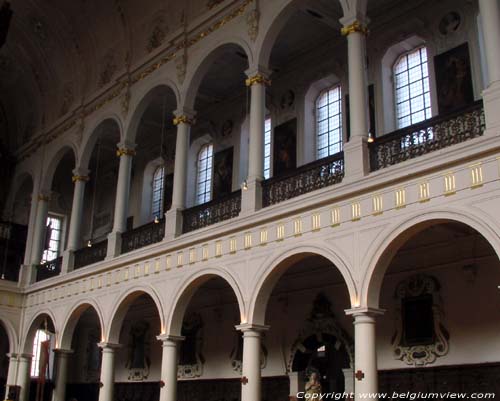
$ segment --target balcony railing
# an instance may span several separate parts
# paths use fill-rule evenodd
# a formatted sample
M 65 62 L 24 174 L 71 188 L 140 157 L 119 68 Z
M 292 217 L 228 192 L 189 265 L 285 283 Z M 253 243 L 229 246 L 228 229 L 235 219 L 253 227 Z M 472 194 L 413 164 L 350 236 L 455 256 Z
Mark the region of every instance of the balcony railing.
M 78 269 L 101 261 L 105 259 L 107 252 L 107 246 L 108 242 L 106 238 L 105 240 L 94 244 L 90 247 L 86 247 L 75 251 L 74 256 L 74 269 Z
M 165 219 L 163 218 L 158 221 L 157 223 L 153 222 L 146 224 L 124 233 L 122 235 L 121 254 L 125 253 L 159 242 L 164 238 L 165 230 Z
M 342 151 L 336 154 L 313 162 L 302 166 L 290 172 L 280 176 L 271 178 L 262 182 L 262 188 L 263 196 L 262 201 L 264 207 L 279 203 L 284 201 L 306 193 L 342 182 L 344 175 L 344 156 Z
M 62 260 L 62 256 L 60 256 L 55 259 L 46 262 L 40 265 L 36 266 L 37 271 L 36 272 L 36 283 L 59 275 L 61 271 Z
M 485 128 L 484 110 L 481 100 L 468 107 L 444 116 L 438 116 L 417 124 L 399 130 L 376 139 L 374 143 L 370 144 L 370 159 L 371 171 L 376 171 L 437 150 L 481 136 Z
M 241 190 L 238 190 L 225 197 L 213 200 L 209 202 L 187 209 L 183 211 L 183 233 L 189 232 L 223 221 L 233 218 L 239 215 L 241 208 Z

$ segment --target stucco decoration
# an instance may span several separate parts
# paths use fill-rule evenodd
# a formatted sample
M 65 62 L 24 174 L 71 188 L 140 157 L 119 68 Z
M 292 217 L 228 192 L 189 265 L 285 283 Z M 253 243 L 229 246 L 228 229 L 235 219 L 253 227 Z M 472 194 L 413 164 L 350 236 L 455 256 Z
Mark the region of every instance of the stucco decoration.
M 293 344 L 290 351 L 287 363 L 287 372 L 291 372 L 293 363 L 297 352 L 306 348 L 303 344 L 305 340 L 313 336 L 320 338 L 325 334 L 333 335 L 337 340 L 336 348 L 344 347 L 349 359 L 350 366 L 354 366 L 354 345 L 353 341 L 345 330 L 340 325 L 332 310 L 332 306 L 330 301 L 323 293 L 319 293 L 314 300 L 311 312 L 297 338 Z
M 184 320 L 182 330 L 182 335 L 186 338 L 181 342 L 178 370 L 178 378 L 193 378 L 200 377 L 203 373 L 203 367 L 205 360 L 202 354 L 203 336 L 203 328 L 204 324 L 201 315 L 197 313 L 194 313 L 187 316 Z
M 109 49 L 103 59 L 103 68 L 100 75 L 99 80 L 99 86 L 102 87 L 109 83 L 117 70 L 117 64 L 115 54 L 113 50 Z
M 396 332 L 393 337 L 392 344 L 394 348 L 394 358 L 404 361 L 407 365 L 422 366 L 434 363 L 436 359 L 447 354 L 449 350 L 449 334 L 443 324 L 443 309 L 440 294 L 440 285 L 434 277 L 423 274 L 418 274 L 403 281 L 396 287 Z M 405 319 L 406 310 L 411 315 L 413 320 Z
M 258 35 L 259 29 L 259 24 L 260 14 L 258 10 L 254 9 L 254 10 L 249 11 L 246 16 L 246 20 L 248 29 L 248 34 L 250 38 L 253 42 L 255 41 Z
M 148 322 L 144 321 L 139 321 L 134 323 L 130 329 L 128 348 L 128 357 L 126 366 L 129 370 L 129 374 L 128 379 L 134 381 L 142 381 L 148 378 L 150 370 L 151 361 L 150 356 L 150 349 L 149 332 L 150 326 Z
M 158 48 L 163 44 L 166 37 L 169 31 L 165 17 L 161 15 L 153 22 L 151 31 L 148 37 L 147 44 L 146 48 L 148 52 L 152 52 L 154 50 Z

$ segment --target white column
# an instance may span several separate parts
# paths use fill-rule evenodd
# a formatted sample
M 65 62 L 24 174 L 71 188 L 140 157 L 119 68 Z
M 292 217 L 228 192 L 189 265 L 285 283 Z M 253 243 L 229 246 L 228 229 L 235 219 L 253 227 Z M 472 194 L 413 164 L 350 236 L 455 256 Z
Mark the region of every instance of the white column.
M 6 354 L 9 359 L 9 363 L 6 383 L 5 394 L 5 399 L 9 398 L 8 397 L 9 391 L 10 386 L 15 386 L 16 384 L 16 380 L 18 365 L 18 355 L 13 353 Z
M 56 370 L 55 385 L 52 396 L 52 401 L 66 401 L 65 397 L 66 393 L 67 376 L 68 366 L 68 358 L 73 352 L 72 350 L 58 349 L 54 349 Z
M 114 382 L 115 370 L 114 362 L 115 350 L 121 346 L 119 344 L 103 343 L 99 343 L 98 345 L 102 350 L 101 374 L 100 378 L 100 382 L 99 401 L 113 401 Z
M 29 396 L 30 378 L 30 370 L 32 358 L 32 355 L 23 354 L 18 356 L 18 371 L 16 385 L 20 387 L 19 401 L 28 401 Z
M 38 204 L 35 223 L 34 230 L 33 247 L 31 257 L 31 264 L 33 265 L 40 264 L 43 252 L 43 248 L 45 240 L 48 210 L 48 207 L 50 199 L 48 193 L 40 193 L 37 200 Z
M 242 373 L 241 384 L 242 382 L 242 394 L 241 401 L 261 401 L 261 340 L 262 332 L 268 330 L 269 326 L 264 326 L 249 324 L 243 324 L 235 327 L 243 333 L 243 350 Z
M 354 308 L 346 311 L 346 314 L 354 316 L 354 333 L 355 340 L 354 349 L 355 353 L 354 380 L 355 400 L 376 400 L 376 397 L 368 397 L 369 394 L 374 394 L 378 392 L 378 377 L 376 347 L 376 322 L 375 317 L 383 313 L 382 310 L 366 308 Z
M 251 89 L 251 99 L 249 121 L 249 156 L 247 184 L 242 194 L 242 214 L 248 214 L 260 209 L 262 206 L 262 194 L 260 182 L 264 179 L 264 138 L 266 107 L 265 103 L 266 97 L 266 86 L 270 85 L 270 81 L 267 77 L 268 75 L 258 70 L 249 70 L 247 73 L 248 78 L 245 83 Z
M 368 134 L 368 114 L 367 91 L 365 35 L 368 32 L 364 22 L 350 16 L 342 18 L 341 22 L 344 26 L 341 31 L 342 35 L 347 36 L 348 46 L 348 64 L 349 100 L 350 122 L 350 140 L 344 147 L 345 176 L 347 180 L 356 180 L 368 174 L 369 170 L 369 156 L 367 144 Z
M 36 216 L 37 206 L 38 200 L 37 191 L 33 191 L 31 198 L 31 202 L 29 219 L 27 237 L 25 254 L 24 258 L 24 262 L 23 264 L 27 266 L 31 264 L 31 260 L 32 248 L 34 234 L 36 222 Z
M 123 143 L 119 143 L 118 146 L 117 155 L 120 159 L 115 204 L 114 223 L 112 232 L 108 237 L 108 243 L 107 258 L 109 259 L 118 256 L 121 250 L 121 233 L 125 232 L 129 206 L 130 189 L 131 179 L 131 173 L 133 157 L 136 154 L 134 145 Z
M 166 214 L 165 240 L 171 240 L 182 233 L 182 211 L 186 206 L 187 166 L 188 155 L 191 125 L 194 123 L 194 111 L 178 110 L 174 112 L 175 117 L 173 121 L 174 125 L 177 126 L 176 149 L 174 171 L 174 176 L 172 202 L 171 209 Z
M 500 48 L 499 44 L 500 34 L 500 8 L 498 0 L 479 0 L 479 7 L 483 29 L 485 52 L 490 85 L 491 84 L 500 80 Z
M 168 335 L 161 335 L 156 338 L 162 342 L 162 356 L 160 394 L 160 401 L 177 401 L 177 382 L 178 360 L 178 343 L 184 339 L 184 337 Z
M 73 251 L 79 249 L 81 237 L 81 227 L 83 216 L 84 196 L 86 183 L 89 179 L 87 170 L 74 169 L 73 172 L 72 181 L 74 184 L 74 189 L 69 230 L 67 248 Z

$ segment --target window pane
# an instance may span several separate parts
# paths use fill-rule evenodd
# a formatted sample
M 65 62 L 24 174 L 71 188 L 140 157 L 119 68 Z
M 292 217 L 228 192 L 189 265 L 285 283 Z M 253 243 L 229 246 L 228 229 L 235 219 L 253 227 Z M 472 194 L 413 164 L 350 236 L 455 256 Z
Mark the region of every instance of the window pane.
M 197 167 L 198 165 L 197 184 L 197 204 L 201 204 L 207 202 L 211 200 L 212 173 L 213 157 L 213 144 L 207 144 L 202 147 L 199 153 Z
M 338 85 L 320 94 L 317 99 L 316 104 L 316 129 L 317 155 L 318 159 L 340 152 L 342 149 L 342 118 L 341 89 Z
M 427 56 L 426 48 L 422 47 L 401 56 L 394 66 L 393 70 L 395 90 L 396 118 L 398 128 L 402 128 L 415 123 L 420 122 L 430 117 L 430 102 L 428 71 Z M 428 114 L 426 109 L 429 109 L 429 114 Z

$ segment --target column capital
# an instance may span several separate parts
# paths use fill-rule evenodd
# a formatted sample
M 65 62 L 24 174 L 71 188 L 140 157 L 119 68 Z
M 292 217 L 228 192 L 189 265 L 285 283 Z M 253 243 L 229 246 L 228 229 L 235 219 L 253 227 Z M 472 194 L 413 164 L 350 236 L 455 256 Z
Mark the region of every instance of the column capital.
M 42 201 L 49 202 L 51 199 L 51 191 L 40 191 L 38 195 L 38 201 Z
M 250 69 L 244 72 L 249 77 L 245 80 L 245 84 L 248 88 L 254 85 L 259 85 L 270 86 L 272 82 L 269 78 L 271 74 L 266 70 L 262 68 L 256 69 Z
M 116 154 L 118 157 L 125 156 L 135 156 L 136 154 L 136 144 L 131 143 L 126 141 L 122 141 L 117 144 L 117 149 Z
M 157 339 L 158 340 L 163 342 L 163 344 L 168 343 L 176 343 L 181 342 L 186 338 L 183 336 L 179 336 L 167 334 L 161 334 L 156 337 Z
M 341 35 L 343 36 L 347 36 L 351 34 L 356 32 L 360 33 L 364 35 L 368 35 L 369 31 L 367 27 L 367 24 L 362 22 L 357 19 L 356 19 L 350 23 L 344 25 L 341 29 Z
M 84 182 L 89 181 L 89 170 L 84 168 L 76 168 L 72 170 L 73 177 L 72 175 L 72 182 L 75 183 L 79 181 L 83 181 Z
M 346 315 L 354 316 L 353 317 L 354 319 L 366 317 L 366 318 L 373 319 L 377 316 L 383 315 L 385 313 L 385 309 L 376 308 L 368 307 L 354 307 L 356 308 L 346 309 L 345 311 Z
M 18 359 L 32 360 L 31 359 L 33 358 L 33 354 L 23 353 L 21 354 L 17 354 Z
M 10 359 L 15 359 L 19 357 L 19 354 L 15 353 L 7 353 L 6 356 Z
M 113 343 L 107 342 L 101 342 L 96 345 L 104 351 L 104 350 L 113 351 L 122 347 L 122 344 Z
M 248 333 L 258 333 L 259 335 L 264 332 L 269 330 L 270 326 L 266 325 L 262 325 L 247 323 L 242 323 L 244 324 L 237 325 L 235 326 L 236 330 L 240 331 L 245 334 Z

